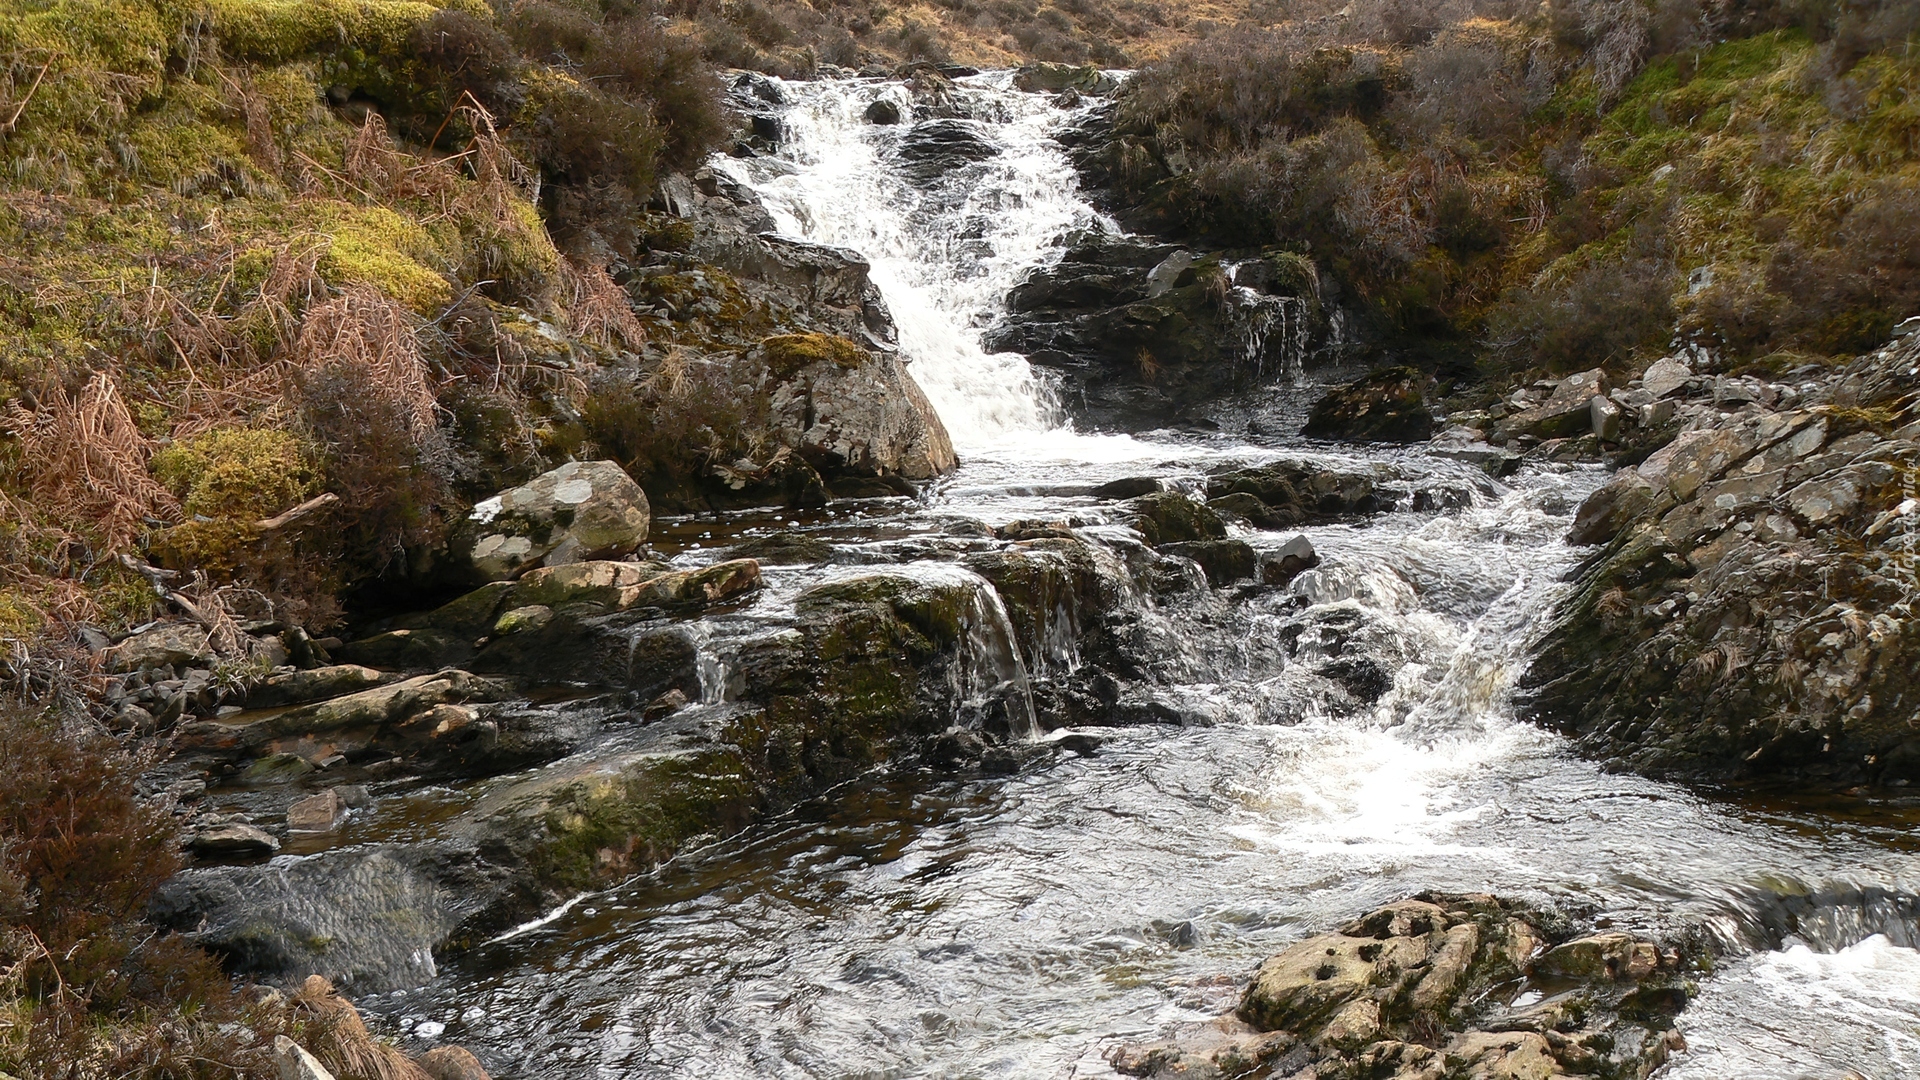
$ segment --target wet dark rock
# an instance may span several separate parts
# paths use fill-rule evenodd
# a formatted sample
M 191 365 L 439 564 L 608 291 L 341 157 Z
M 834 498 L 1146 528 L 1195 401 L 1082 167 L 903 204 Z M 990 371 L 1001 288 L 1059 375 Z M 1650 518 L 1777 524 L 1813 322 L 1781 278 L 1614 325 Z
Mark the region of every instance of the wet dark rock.
M 1730 414 L 1709 403 L 1685 405 L 1688 427 L 1635 467 L 1622 469 L 1579 508 L 1570 540 L 1602 545 L 1586 563 L 1523 683 L 1534 719 L 1575 736 L 1582 748 L 1614 767 L 1657 775 L 1715 780 L 1768 779 L 1826 783 L 1909 782 L 1920 777 L 1920 624 L 1906 615 L 1913 588 L 1910 567 L 1893 557 L 1914 525 L 1909 473 L 1918 452 L 1920 403 L 1909 374 L 1920 362 L 1920 342 L 1906 341 L 1861 358 L 1831 376 L 1795 410 L 1773 411 L 1752 404 Z
M 1234 1013 L 1204 1024 L 1186 1025 L 1167 1043 L 1121 1046 L 1110 1057 L 1118 1072 L 1157 1080 L 1254 1076 L 1547 1078 L 1569 1074 L 1644 1079 L 1683 1044 L 1672 1023 L 1692 991 L 1686 976 L 1696 958 L 1648 939 L 1617 932 L 1579 936 L 1561 915 L 1489 896 L 1428 893 L 1382 908 L 1331 932 L 1300 942 L 1263 963 Z
M 1217 514 L 1206 505 L 1178 492 L 1164 491 L 1141 496 L 1133 500 L 1128 507 L 1135 525 L 1147 543 L 1154 545 L 1187 541 L 1218 540 L 1226 538 L 1226 527 Z
M 893 125 L 901 122 L 902 114 L 899 106 L 889 99 L 881 98 L 872 102 L 864 112 L 865 119 L 870 123 L 878 125 Z
M 1392 687 L 1392 675 L 1371 657 L 1337 657 L 1321 665 L 1316 673 L 1341 685 L 1359 704 L 1374 704 Z
M 1089 493 L 1095 498 L 1115 500 L 1124 500 L 1162 491 L 1165 485 L 1158 477 L 1128 477 L 1106 482 L 1096 487 Z
M 1248 353 L 1247 326 L 1218 260 L 1196 257 L 1184 249 L 1139 238 L 1092 234 L 1079 237 L 1059 262 L 1035 272 L 1009 294 L 1007 315 L 984 338 L 989 349 L 1020 352 L 1065 376 L 1065 404 L 1076 417 L 1097 426 L 1136 429 L 1202 419 L 1204 410 L 1224 397 L 1251 388 L 1280 371 L 1282 365 Z
M 354 993 L 370 993 L 420 985 L 436 974 L 433 950 L 459 923 L 467 906 L 457 875 L 436 873 L 460 866 L 458 858 L 436 865 L 427 851 L 383 847 L 342 850 L 270 866 L 187 869 L 161 887 L 151 902 L 149 916 L 157 925 L 178 931 L 217 954 L 232 973 L 282 979 L 320 973 Z
M 916 124 L 906 132 L 894 151 L 903 163 L 902 172 L 923 181 L 931 181 L 966 165 L 994 157 L 1002 152 L 1002 147 L 991 138 L 983 125 L 967 119 L 945 118 Z
M 787 103 L 786 95 L 779 84 L 766 76 L 755 72 L 741 72 L 733 78 L 730 88 L 734 96 L 750 102 L 754 101 L 774 105 L 782 105 Z
M 1160 549 L 1164 553 L 1191 559 L 1200 565 L 1210 585 L 1219 588 L 1240 581 L 1255 578 L 1260 558 L 1250 544 L 1238 539 L 1217 539 L 1163 544 Z
M 1207 506 L 1223 516 L 1240 519 L 1257 528 L 1268 529 L 1280 529 L 1294 523 L 1298 517 L 1288 507 L 1276 510 L 1256 495 L 1243 490 L 1208 500 Z
M 1266 528 L 1282 528 L 1305 522 L 1380 511 L 1391 506 L 1378 487 L 1375 475 L 1316 466 L 1308 463 L 1283 461 L 1261 466 L 1225 471 L 1209 477 L 1206 491 L 1211 501 L 1233 500 L 1222 507 Z M 1259 505 L 1232 497 L 1240 495 L 1251 496 Z
M 1301 573 L 1320 564 L 1320 557 L 1309 540 L 1304 535 L 1296 535 L 1276 550 L 1261 553 L 1259 562 L 1258 577 L 1262 584 L 1273 586 L 1285 586 Z
M 1333 388 L 1316 403 L 1301 433 L 1308 437 L 1364 442 L 1392 442 L 1407 443 L 1427 441 L 1434 432 L 1434 419 L 1424 400 L 1425 389 L 1433 382 L 1432 377 L 1411 367 L 1393 367 L 1379 370 L 1349 384 Z

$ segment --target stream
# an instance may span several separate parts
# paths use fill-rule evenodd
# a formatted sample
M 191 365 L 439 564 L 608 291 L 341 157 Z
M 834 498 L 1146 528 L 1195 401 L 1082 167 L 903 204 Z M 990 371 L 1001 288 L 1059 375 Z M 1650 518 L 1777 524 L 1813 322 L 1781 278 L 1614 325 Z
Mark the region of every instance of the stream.
M 1072 230 L 1114 228 L 1083 197 L 1054 134 L 1073 112 L 991 73 L 961 80 L 955 97 L 1000 152 L 927 181 L 901 168 L 907 129 L 863 122 L 877 95 L 912 108 L 900 85 L 874 80 L 782 84 L 787 137 L 779 155 L 719 163 L 762 196 L 784 234 L 861 251 L 899 326 L 900 347 L 952 435 L 963 464 L 920 500 L 869 500 L 796 517 L 767 513 L 661 523 L 655 544 L 686 566 L 710 561 L 737 539 L 793 527 L 833 541 L 842 555 L 827 567 L 767 567 L 768 587 L 737 622 L 848 566 L 882 563 L 915 573 L 916 542 L 960 521 L 1075 518 L 1092 536 L 1123 531 L 1088 492 L 1103 481 L 1145 475 L 1188 486 L 1214 468 L 1291 457 L 1380 466 L 1469 493 L 1451 510 L 1401 509 L 1356 522 L 1239 536 L 1268 551 L 1303 531 L 1323 559 L 1277 595 L 1232 601 L 1218 592 L 1149 612 L 1166 657 L 1156 692 L 1179 722 L 1103 730 L 1080 752 L 1032 755 L 1011 775 L 879 774 L 446 962 L 430 985 L 362 1002 L 411 1043 L 460 1042 L 508 1077 L 1101 1077 L 1110 1047 L 1231 1008 L 1258 960 L 1328 925 L 1422 889 L 1491 892 L 1560 905 L 1606 926 L 1711 935 L 1719 958 L 1679 1025 L 1690 1047 L 1660 1074 L 1671 1079 L 1920 1076 L 1920 868 L 1910 827 L 1920 803 L 1877 797 L 1784 800 L 1714 794 L 1598 770 L 1556 737 L 1515 720 L 1509 694 L 1580 552 L 1562 541 L 1575 507 L 1604 477 L 1594 467 L 1530 467 L 1502 481 L 1422 448 L 1394 451 L 1215 433 L 1082 434 L 1061 419 L 1045 374 L 978 344 L 1011 286 L 1061 251 Z M 1369 657 L 1390 680 L 1377 704 L 1338 709 L 1308 667 L 1317 650 Z M 1283 622 L 1310 625 L 1291 653 L 1278 645 Z M 1288 388 L 1303 412 L 1312 388 Z M 1074 663 L 1069 639 L 1051 662 Z

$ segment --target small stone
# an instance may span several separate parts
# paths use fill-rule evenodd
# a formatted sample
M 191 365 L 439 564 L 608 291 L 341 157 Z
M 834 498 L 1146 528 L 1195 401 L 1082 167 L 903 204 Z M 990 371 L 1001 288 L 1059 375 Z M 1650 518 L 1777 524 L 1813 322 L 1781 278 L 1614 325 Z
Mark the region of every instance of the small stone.
M 871 103 L 864 112 L 865 119 L 870 123 L 877 125 L 897 125 L 903 118 L 898 104 L 888 99 L 880 98 Z
M 373 798 L 366 785 L 340 785 L 330 789 L 349 809 L 362 810 L 371 807 L 373 803 Z
M 333 1076 L 316 1058 L 285 1035 L 275 1037 L 274 1050 L 275 1061 L 279 1080 L 334 1080 Z
M 190 838 L 187 845 L 197 855 L 204 857 L 245 858 L 272 854 L 280 849 L 280 842 L 270 834 L 254 826 L 236 822 L 228 822 L 201 829 Z
M 294 833 L 322 833 L 334 831 L 346 820 L 349 811 L 344 802 L 335 791 L 331 790 L 294 802 L 287 810 L 287 828 Z
M 1664 398 L 1685 386 L 1692 377 L 1692 371 L 1685 362 L 1675 357 L 1666 357 L 1654 362 L 1641 377 L 1642 389 L 1657 399 Z
M 252 784 L 285 783 L 313 771 L 314 765 L 298 755 L 287 753 L 273 753 L 259 758 L 247 767 L 242 774 L 242 780 Z
M 132 636 L 104 652 L 107 669 L 117 672 L 147 670 L 178 665 L 210 662 L 216 657 L 205 630 L 183 624 L 168 624 Z
M 504 636 L 520 632 L 541 629 L 553 619 L 553 611 L 549 606 L 535 604 L 514 608 L 501 615 L 493 627 L 493 636 Z
M 1665 425 L 1673 419 L 1677 405 L 1672 399 L 1662 399 L 1643 406 L 1639 409 L 1639 425 L 1644 428 L 1655 428 Z
M 644 719 L 656 720 L 664 717 L 684 707 L 689 702 L 686 694 L 676 687 L 661 694 L 648 703 L 643 712 Z
M 164 790 L 177 804 L 195 801 L 205 796 L 207 787 L 205 779 L 195 777 L 174 781 Z
M 1303 535 L 1295 535 L 1277 550 L 1264 553 L 1260 564 L 1260 579 L 1265 585 L 1285 585 L 1305 570 L 1318 565 L 1320 558 L 1308 538 Z
M 150 711 L 139 705 L 130 703 L 123 706 L 115 715 L 110 726 L 116 731 L 145 734 L 153 732 L 157 726 L 155 717 Z
M 1592 429 L 1594 434 L 1603 441 L 1612 442 L 1618 440 L 1623 422 L 1623 409 L 1607 397 L 1596 395 L 1591 400 L 1589 404 Z

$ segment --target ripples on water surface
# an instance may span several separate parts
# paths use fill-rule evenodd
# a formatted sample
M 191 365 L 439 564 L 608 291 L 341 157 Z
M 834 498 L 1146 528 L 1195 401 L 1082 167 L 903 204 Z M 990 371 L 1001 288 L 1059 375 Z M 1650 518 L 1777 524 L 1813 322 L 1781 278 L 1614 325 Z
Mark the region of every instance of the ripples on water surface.
M 1855 816 L 1801 807 L 1716 801 L 1674 786 L 1603 773 L 1511 715 L 1508 692 L 1576 554 L 1559 540 L 1597 473 L 1528 471 L 1469 509 L 1306 530 L 1326 561 L 1293 586 L 1305 603 L 1358 612 L 1378 654 L 1399 659 L 1393 688 L 1370 713 L 1328 717 L 1263 644 L 1274 624 L 1257 610 L 1224 614 L 1246 641 L 1195 658 L 1196 680 L 1176 690 L 1216 725 L 1117 729 L 1094 756 L 1041 756 L 1014 777 L 877 777 L 608 893 L 589 896 L 540 926 L 451 962 L 436 985 L 368 1004 L 417 1037 L 437 1036 L 479 1049 L 500 1075 L 532 1077 L 1080 1077 L 1109 1075 L 1101 1053 L 1114 1042 L 1229 1008 L 1250 968 L 1286 943 L 1380 903 L 1426 888 L 1497 892 L 1560 903 L 1613 924 L 1658 930 L 1705 924 L 1732 950 L 1681 1024 L 1693 1047 L 1666 1071 L 1672 1077 L 1920 1076 L 1920 960 L 1902 923 L 1866 920 L 1812 949 L 1769 928 L 1761 896 L 1853 884 L 1911 896 L 1917 876 L 1904 806 Z M 984 355 L 976 336 L 1018 274 L 1050 257 L 1064 230 L 1098 224 L 1049 134 L 1062 113 L 987 76 L 970 90 L 1007 152 L 945 189 L 923 192 L 888 173 L 884 132 L 857 122 L 878 84 L 790 86 L 796 143 L 783 166 L 729 164 L 765 194 L 785 230 L 866 252 L 901 326 L 902 343 L 968 462 L 924 507 L 881 509 L 866 519 L 812 515 L 801 525 L 851 539 L 913 534 L 944 514 L 994 521 L 1099 508 L 1073 491 L 1121 475 L 1194 476 L 1213 463 L 1271 458 L 1276 451 L 1217 439 L 1092 437 L 1053 428 L 1041 383 L 1018 357 Z M 667 535 L 711 548 L 726 537 L 686 522 Z M 1444 472 L 1462 467 L 1401 451 L 1401 466 Z M 808 574 L 780 571 L 774 592 L 792 595 Z M 1385 457 L 1349 449 L 1329 456 L 1347 461 Z

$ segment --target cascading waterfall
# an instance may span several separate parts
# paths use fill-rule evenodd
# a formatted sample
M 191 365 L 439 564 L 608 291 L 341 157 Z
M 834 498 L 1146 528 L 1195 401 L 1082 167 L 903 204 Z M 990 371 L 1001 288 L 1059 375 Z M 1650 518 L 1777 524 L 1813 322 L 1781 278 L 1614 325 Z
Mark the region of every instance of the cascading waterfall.
M 890 98 L 909 114 L 913 105 L 899 85 L 859 80 L 780 84 L 791 103 L 784 115 L 790 141 L 779 158 L 725 161 L 724 166 L 758 191 L 782 232 L 804 239 L 854 249 L 867 257 L 898 325 L 900 348 L 961 451 L 1003 451 L 1007 440 L 1051 431 L 1061 426 L 1044 382 L 1020 355 L 986 353 L 979 336 L 1010 290 L 1027 271 L 1059 256 L 1055 241 L 1070 230 L 1103 227 L 1101 216 L 1080 196 L 1074 171 L 1052 135 L 1068 114 L 1044 97 L 1011 90 L 1009 72 L 959 81 L 954 94 L 971 114 L 1000 117 L 991 130 L 1000 152 L 923 185 L 901 175 L 891 162 L 907 127 L 868 124 L 863 113 L 876 98 Z
M 1268 295 L 1238 282 L 1239 271 L 1246 264 L 1227 264 L 1229 286 L 1227 301 L 1232 321 L 1243 352 L 1243 362 L 1252 368 L 1255 381 L 1262 382 L 1266 379 L 1268 357 L 1277 352 L 1278 368 L 1274 375 L 1284 384 L 1292 385 L 1302 380 L 1309 333 L 1308 318 L 1310 307 L 1307 301 L 1298 297 Z
M 1914 951 L 1920 861 L 1902 836 L 1797 808 L 1760 808 L 1637 777 L 1607 774 L 1514 716 L 1510 689 L 1579 554 L 1563 542 L 1573 509 L 1601 478 L 1582 469 L 1530 468 L 1496 486 L 1462 463 L 1408 451 L 1293 446 L 1286 452 L 1447 477 L 1485 495 L 1446 513 L 1401 506 L 1366 520 L 1304 530 L 1324 561 L 1280 592 L 1229 599 L 1200 580 L 1149 589 L 1124 569 L 1138 542 L 1111 525 L 1086 528 L 1127 598 L 1122 626 L 1165 661 L 1151 692 L 1185 723 L 1105 730 L 1096 755 L 1058 758 L 1000 779 L 864 778 L 821 805 L 757 827 L 718 857 L 695 858 L 569 908 L 424 990 L 375 1002 L 400 1029 L 469 1043 L 513 1076 L 630 1078 L 1015 1077 L 1112 1076 L 1102 1054 L 1113 1042 L 1226 1010 L 1251 967 L 1301 935 L 1420 889 L 1487 891 L 1575 906 L 1637 931 L 1717 926 L 1727 953 L 1680 1024 L 1692 1046 L 1660 1079 L 1920 1076 L 1920 954 Z M 790 141 L 779 157 L 723 163 L 762 194 L 784 232 L 862 252 L 899 323 L 901 348 L 964 452 L 962 469 L 921 504 L 880 511 L 869 535 L 841 517 L 834 565 L 788 569 L 757 603 L 778 608 L 804 586 L 851 572 L 896 572 L 968 587 L 956 689 L 982 715 L 1003 707 L 1010 735 L 1033 733 L 1033 681 L 1076 666 L 1083 613 L 1060 597 L 1034 654 L 1024 658 L 998 594 L 981 578 L 927 552 L 995 542 L 945 525 L 1103 513 L 1084 493 L 1103 481 L 1151 473 L 1167 489 L 1199 491 L 1210 464 L 1271 460 L 1276 451 L 1200 439 L 1102 441 L 1059 434 L 1042 382 L 1020 356 L 985 354 L 977 337 L 1021 274 L 1055 256 L 1063 233 L 1101 225 L 1049 135 L 1070 114 L 998 74 L 960 80 L 959 95 L 1000 152 L 931 182 L 909 178 L 894 155 L 907 127 L 869 126 L 861 116 L 876 97 L 912 106 L 901 86 L 873 80 L 783 84 Z M 1247 361 L 1295 370 L 1307 347 L 1307 304 L 1246 290 Z M 1375 664 L 1387 687 L 1372 706 L 1340 709 L 1328 670 L 1359 659 Z M 702 699 L 723 703 L 731 680 L 724 636 L 700 639 Z M 1270 553 L 1291 534 L 1245 532 Z

